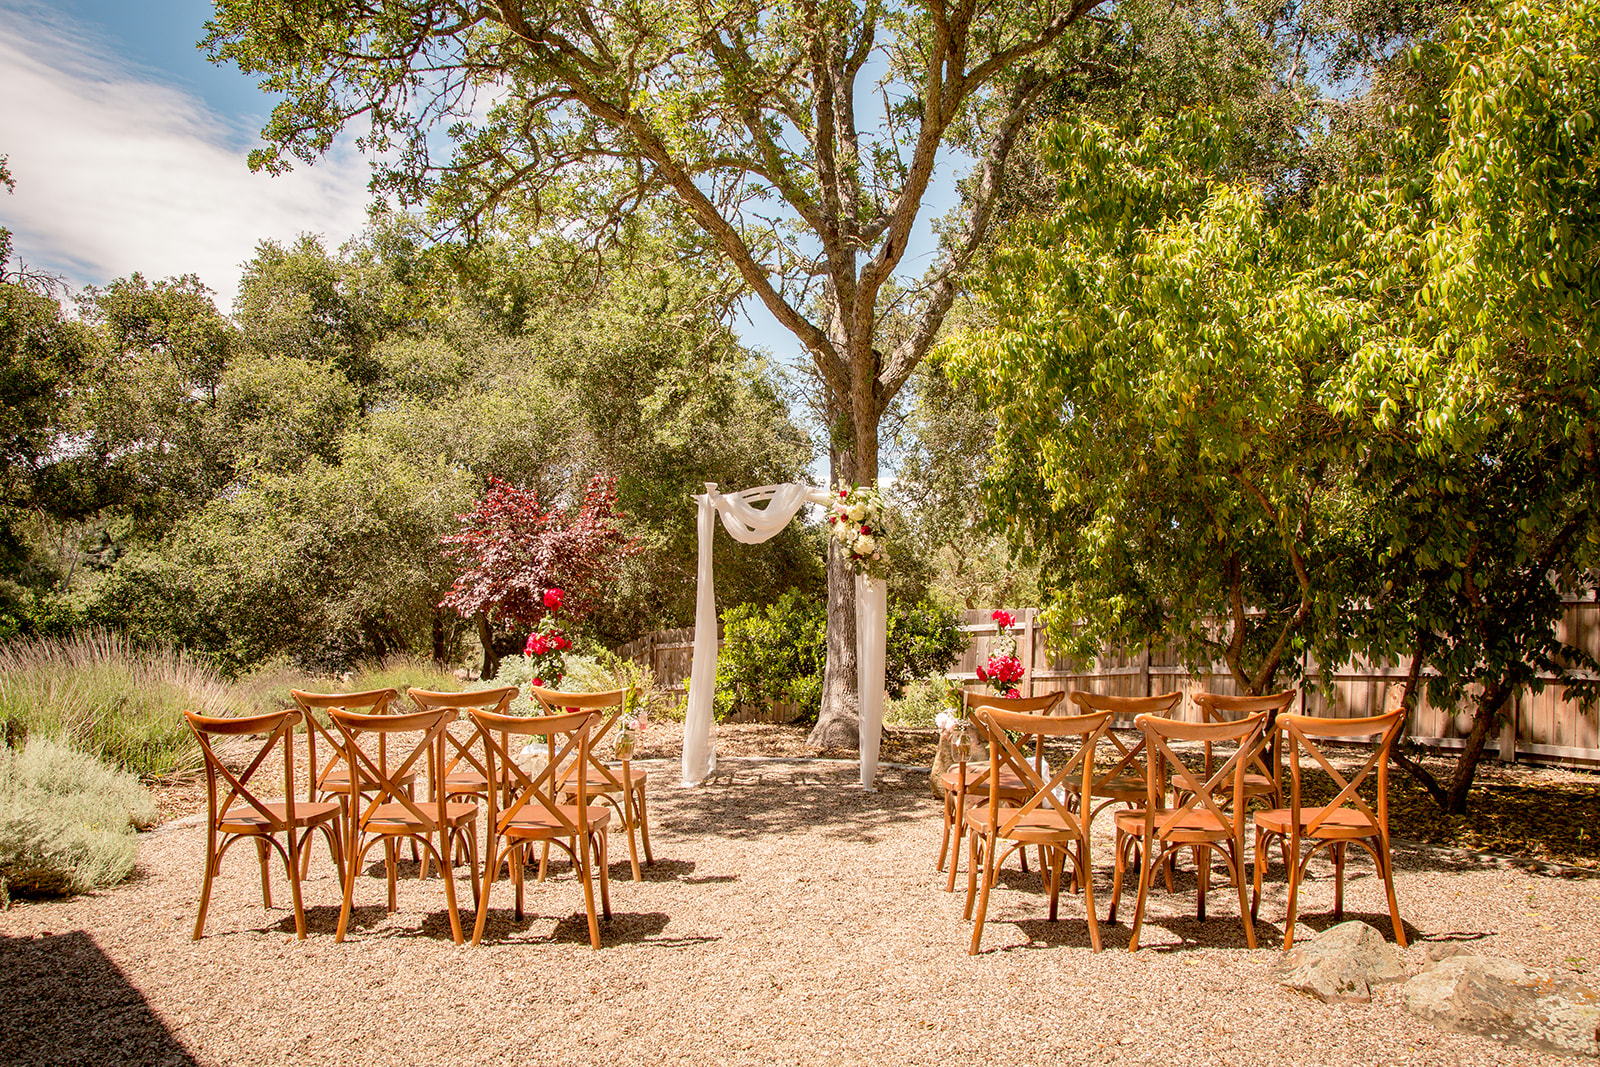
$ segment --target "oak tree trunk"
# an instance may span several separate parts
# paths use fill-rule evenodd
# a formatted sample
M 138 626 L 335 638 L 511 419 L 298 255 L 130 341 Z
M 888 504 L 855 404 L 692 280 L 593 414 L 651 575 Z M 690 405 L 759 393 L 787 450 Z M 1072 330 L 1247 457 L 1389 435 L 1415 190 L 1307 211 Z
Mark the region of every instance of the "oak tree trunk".
M 1473 782 L 1477 766 L 1491 730 L 1511 694 L 1511 688 L 1502 681 L 1497 681 L 1486 688 L 1478 699 L 1471 728 L 1453 774 L 1448 791 L 1445 810 L 1447 814 L 1465 814 L 1467 796 Z

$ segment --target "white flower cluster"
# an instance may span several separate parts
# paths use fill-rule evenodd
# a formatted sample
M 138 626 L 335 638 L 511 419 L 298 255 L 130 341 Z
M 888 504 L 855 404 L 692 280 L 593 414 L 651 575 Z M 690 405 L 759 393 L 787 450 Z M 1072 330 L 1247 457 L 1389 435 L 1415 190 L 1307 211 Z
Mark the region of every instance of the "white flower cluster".
M 879 490 L 869 486 L 847 487 L 841 485 L 830 509 L 831 534 L 848 554 L 853 569 L 878 577 L 889 559 L 884 540 L 886 509 Z

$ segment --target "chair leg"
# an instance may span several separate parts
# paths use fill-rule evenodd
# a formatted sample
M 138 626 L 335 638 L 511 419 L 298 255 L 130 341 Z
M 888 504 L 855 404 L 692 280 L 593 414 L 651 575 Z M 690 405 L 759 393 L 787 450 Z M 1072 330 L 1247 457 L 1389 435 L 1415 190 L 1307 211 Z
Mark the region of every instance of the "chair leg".
M 1243 851 L 1243 840 L 1242 834 L 1233 847 L 1233 869 L 1234 879 L 1238 889 L 1242 921 L 1245 928 L 1247 946 L 1251 949 L 1257 948 L 1254 930 L 1254 917 L 1248 907 Z
M 645 790 L 642 784 L 636 791 L 637 813 L 637 821 L 640 831 L 641 843 L 645 856 L 645 862 L 646 866 L 653 865 L 653 856 L 650 845 Z
M 255 841 L 260 869 L 264 908 L 272 908 L 269 867 L 267 857 L 268 847 L 265 839 L 258 836 Z
M 1399 913 L 1397 899 L 1394 887 L 1392 854 L 1387 840 L 1379 839 L 1374 854 L 1380 856 L 1379 865 L 1384 881 L 1395 940 L 1400 947 L 1405 948 L 1407 944 L 1404 926 Z
M 490 903 L 491 889 L 498 876 L 499 857 L 497 853 L 497 839 L 492 833 L 488 836 L 482 884 L 479 889 L 474 927 L 471 942 L 474 947 L 480 944 L 485 929 Z
M 1094 952 L 1102 951 L 1102 943 L 1095 908 L 1092 866 L 1089 861 L 1089 840 L 1086 834 L 1079 842 L 1075 864 L 1076 876 L 1082 887 L 1091 943 Z
M 952 813 L 953 799 L 950 793 L 945 791 L 943 801 L 944 805 L 941 843 L 936 864 L 936 871 L 945 872 L 952 827 Z
M 627 836 L 633 880 L 637 883 L 642 881 L 635 832 L 635 823 L 633 817 L 633 806 L 631 800 L 631 786 L 625 785 L 621 805 L 625 832 Z
M 1288 868 L 1289 880 L 1285 927 L 1284 951 L 1292 948 L 1294 927 L 1296 922 L 1299 886 L 1306 866 L 1311 858 L 1309 854 L 1300 858 L 1298 839 L 1293 839 L 1292 844 L 1296 859 L 1295 863 Z
M 1257 827 L 1255 837 L 1252 890 L 1250 909 L 1252 919 L 1258 918 L 1260 897 L 1262 892 L 1264 871 L 1270 864 L 1270 841 L 1267 832 Z
M 1335 869 L 1335 883 L 1334 916 L 1335 921 L 1341 921 L 1343 917 L 1343 888 L 1346 852 L 1346 845 L 1341 842 L 1332 847 Z
M 985 867 L 969 951 L 969 955 L 976 955 L 980 948 L 983 927 L 986 915 L 987 903 L 994 873 L 998 848 L 998 838 L 989 841 L 984 851 L 984 863 Z M 976 834 L 969 846 L 969 869 L 976 867 Z
M 208 830 L 207 850 L 202 888 L 192 940 L 197 940 L 201 938 L 208 908 L 213 878 L 218 865 L 218 858 L 215 835 Z
M 388 897 L 388 913 L 393 914 L 398 910 L 397 897 L 397 870 L 398 852 L 397 843 L 393 836 L 385 837 L 385 857 Z
M 1197 915 L 1198 921 L 1205 922 L 1206 914 L 1206 898 L 1210 880 L 1211 850 L 1209 846 L 1203 845 L 1197 845 L 1193 850 L 1197 871 L 1198 892 Z
M 1153 845 L 1145 851 L 1139 872 L 1140 878 L 1129 945 L 1130 953 L 1137 950 L 1145 907 L 1153 870 L 1156 866 L 1164 864 L 1167 857 L 1159 854 L 1151 856 L 1156 850 Z
M 1041 873 L 1044 877 L 1049 894 L 1049 903 L 1048 922 L 1058 922 L 1058 904 L 1065 860 L 1065 851 L 1062 847 L 1050 850 L 1049 862 L 1045 862 L 1041 845 Z
M 461 945 L 465 939 L 460 919 L 455 890 L 453 864 L 453 851 L 451 839 L 451 832 L 448 826 L 441 826 L 439 836 L 441 873 L 445 883 L 445 891 L 450 919 L 453 940 L 456 945 Z
M 590 866 L 590 850 L 588 842 L 582 841 L 575 836 L 573 842 L 575 858 L 579 869 L 578 873 L 584 889 L 586 911 L 592 949 L 600 949 L 600 937 L 594 897 L 594 890 Z
M 953 892 L 962 848 L 962 840 L 965 829 L 963 813 L 953 810 L 951 828 L 951 850 L 948 860 L 948 871 L 946 891 Z M 972 864 L 971 854 L 969 850 L 968 864 L 969 868 L 969 875 Z
M 298 940 L 305 940 L 307 935 L 300 876 L 301 856 L 303 843 L 291 825 L 287 833 L 287 843 L 288 853 L 287 860 L 288 876 L 290 881 L 291 899 Z
M 977 889 L 978 865 L 980 854 L 979 833 L 975 829 L 968 832 L 968 886 L 963 918 L 970 921 L 972 918 Z
M 1133 846 L 1131 835 L 1125 835 L 1119 830 L 1116 837 L 1113 894 L 1107 922 L 1116 925 L 1118 907 L 1129 856 Z
M 336 932 L 336 942 L 342 942 L 345 938 L 353 904 L 353 895 L 357 872 L 366 852 L 366 848 L 357 847 L 359 843 L 352 841 L 350 861 L 345 873 L 343 898 L 340 916 Z M 369 841 L 367 847 L 374 843 Z
M 602 912 L 603 917 L 610 921 L 612 915 L 609 894 L 609 835 L 605 830 L 599 834 L 597 845 L 599 850 Z

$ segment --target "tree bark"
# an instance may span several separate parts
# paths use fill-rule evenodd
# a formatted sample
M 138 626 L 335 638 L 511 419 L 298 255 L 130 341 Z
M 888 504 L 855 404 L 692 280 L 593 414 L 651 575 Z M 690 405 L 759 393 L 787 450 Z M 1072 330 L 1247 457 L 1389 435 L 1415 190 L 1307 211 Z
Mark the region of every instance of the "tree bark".
M 1471 729 L 1451 779 L 1445 811 L 1449 814 L 1465 814 L 1467 796 L 1475 776 L 1475 772 L 1490 731 L 1513 690 L 1502 680 L 1497 680 L 1484 690 L 1478 700 Z
M 499 659 L 494 647 L 492 628 L 486 614 L 480 612 L 475 617 L 478 635 L 483 651 L 482 663 L 479 674 L 480 679 L 487 680 L 494 678 L 498 673 Z
M 443 666 L 446 662 L 446 650 L 445 629 L 443 615 L 436 609 L 432 614 L 431 625 L 432 659 L 435 663 Z
M 830 536 L 827 549 L 827 594 L 826 659 L 821 707 L 817 722 L 807 739 L 808 746 L 817 749 L 840 748 L 859 749 L 858 675 L 856 651 L 855 574 Z M 857 472 L 862 469 L 851 461 L 853 457 L 836 449 L 831 453 L 830 472 L 834 484 L 858 482 Z

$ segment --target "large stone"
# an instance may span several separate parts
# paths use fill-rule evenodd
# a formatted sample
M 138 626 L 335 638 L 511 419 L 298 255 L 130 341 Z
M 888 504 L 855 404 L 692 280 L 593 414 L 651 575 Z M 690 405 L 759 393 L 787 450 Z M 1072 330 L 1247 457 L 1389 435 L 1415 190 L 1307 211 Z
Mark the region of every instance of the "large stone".
M 1404 977 L 1404 971 L 1393 948 L 1376 929 L 1361 921 L 1348 921 L 1329 928 L 1309 943 L 1300 943 L 1284 954 L 1278 965 L 1279 980 L 1285 987 L 1329 1003 L 1371 1001 L 1371 985 L 1397 981 Z
M 1445 1030 L 1482 1034 L 1502 1041 L 1542 1050 L 1577 1055 L 1600 1056 L 1600 995 L 1593 988 L 1506 960 L 1460 954 L 1429 965 L 1403 987 L 1408 1009 Z

